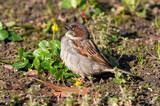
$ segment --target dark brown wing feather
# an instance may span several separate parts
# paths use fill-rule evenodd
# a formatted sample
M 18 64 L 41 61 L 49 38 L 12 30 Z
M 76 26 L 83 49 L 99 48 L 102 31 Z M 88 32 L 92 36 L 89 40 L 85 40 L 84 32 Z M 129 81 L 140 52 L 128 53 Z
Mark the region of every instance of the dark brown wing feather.
M 73 44 L 77 50 L 78 51 L 84 56 L 87 56 L 88 58 L 97 62 L 100 64 L 107 66 L 109 68 L 113 68 L 109 63 L 109 62 L 105 57 L 99 50 L 95 44 L 92 40 L 86 39 L 88 40 L 83 40 L 76 42 L 77 41 L 72 41 Z

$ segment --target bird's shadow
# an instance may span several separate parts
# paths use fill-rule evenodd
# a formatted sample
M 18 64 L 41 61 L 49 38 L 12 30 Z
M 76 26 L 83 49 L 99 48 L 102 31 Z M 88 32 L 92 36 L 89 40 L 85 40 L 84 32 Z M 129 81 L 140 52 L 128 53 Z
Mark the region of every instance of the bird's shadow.
M 127 37 L 129 39 L 134 39 L 139 38 L 139 37 L 136 31 L 134 32 L 125 32 L 127 33 L 120 35 L 123 37 Z
M 99 82 L 100 82 L 101 79 L 106 80 L 110 78 L 115 78 L 115 74 L 110 72 L 105 72 L 100 74 L 94 75 L 92 76 L 96 79 L 93 80 L 94 83 Z M 144 80 L 142 77 L 138 76 L 131 76 L 133 80 L 137 81 L 137 80 L 141 81 L 145 81 Z M 125 74 L 123 75 L 124 77 L 125 78 L 129 77 Z
M 129 72 L 131 71 L 129 71 L 131 68 L 131 66 L 127 63 L 136 59 L 136 56 L 132 55 L 128 56 L 129 55 L 123 55 L 119 60 L 119 66 L 121 67 L 117 67 L 125 70 Z M 106 80 L 110 78 L 115 78 L 115 74 L 110 72 L 105 72 L 98 74 L 92 76 L 96 79 L 92 82 L 99 82 L 101 79 Z M 142 80 L 144 79 L 139 76 L 130 76 L 132 77 L 136 80 L 139 80 L 144 81 Z M 126 78 L 129 77 L 125 74 L 123 74 L 125 79 Z M 114 56 L 117 58 L 121 56 L 119 55 Z
M 154 4 L 150 6 L 151 9 L 156 8 L 156 7 L 160 9 L 160 4 Z

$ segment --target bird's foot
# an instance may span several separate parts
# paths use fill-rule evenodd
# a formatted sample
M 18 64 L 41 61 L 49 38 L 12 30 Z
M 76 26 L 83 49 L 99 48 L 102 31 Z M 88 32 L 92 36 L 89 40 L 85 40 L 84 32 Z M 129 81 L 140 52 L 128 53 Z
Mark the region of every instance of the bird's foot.
M 71 79 L 76 81 L 77 80 L 81 82 L 85 83 L 85 82 L 84 78 L 79 77 L 81 78 L 75 78 L 71 77 L 73 78 Z

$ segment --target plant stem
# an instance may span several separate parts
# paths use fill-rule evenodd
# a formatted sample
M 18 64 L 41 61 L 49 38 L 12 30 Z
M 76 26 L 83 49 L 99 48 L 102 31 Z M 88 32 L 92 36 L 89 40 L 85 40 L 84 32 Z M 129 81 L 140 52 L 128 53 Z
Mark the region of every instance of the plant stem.
M 54 56 L 53 49 L 53 45 L 54 41 L 55 31 L 53 31 L 52 42 L 52 47 L 51 48 L 52 52 L 52 56 Z
M 63 74 L 62 77 L 62 81 L 64 85 L 65 86 L 66 86 L 64 81 Z
M 0 59 L 0 61 L 5 62 L 14 62 L 19 61 L 19 59 L 13 60 L 6 60 Z

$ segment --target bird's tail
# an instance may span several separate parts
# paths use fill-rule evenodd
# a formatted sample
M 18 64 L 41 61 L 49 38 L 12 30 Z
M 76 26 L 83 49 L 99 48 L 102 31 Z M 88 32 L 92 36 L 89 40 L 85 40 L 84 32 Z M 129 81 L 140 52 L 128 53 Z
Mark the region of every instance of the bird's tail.
M 130 75 L 134 77 L 136 77 L 138 76 L 134 74 L 125 70 L 121 69 L 118 68 L 118 71 L 123 73 L 126 74 Z M 103 71 L 110 72 L 114 73 L 115 70 L 113 69 L 106 69 Z
M 118 69 L 118 71 L 123 73 L 126 74 L 130 75 L 134 77 L 137 77 L 137 75 L 130 72 L 122 69 Z

